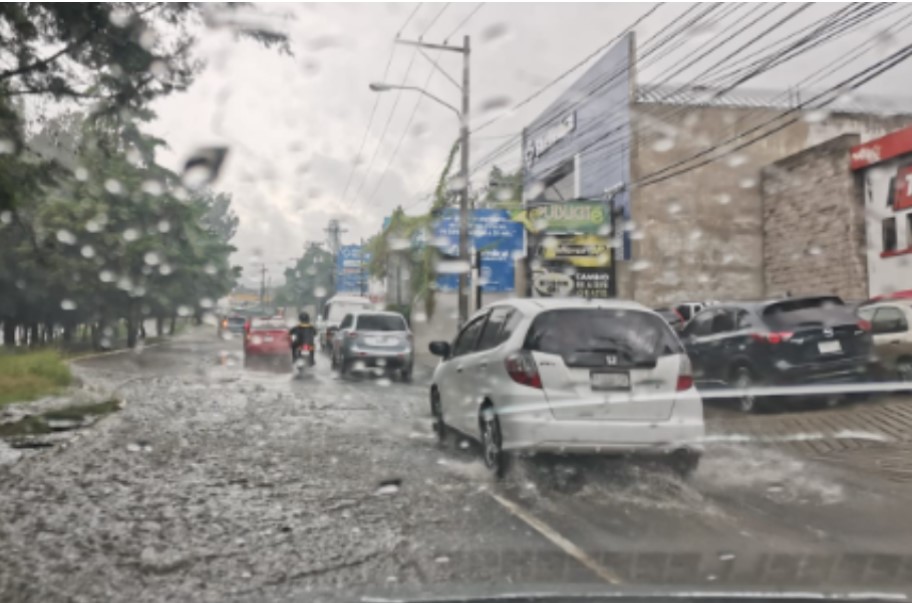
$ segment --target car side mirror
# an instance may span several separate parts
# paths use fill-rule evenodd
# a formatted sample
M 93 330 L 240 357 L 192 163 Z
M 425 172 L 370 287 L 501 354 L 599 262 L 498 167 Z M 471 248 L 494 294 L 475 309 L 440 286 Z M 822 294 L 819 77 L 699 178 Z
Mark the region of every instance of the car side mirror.
M 451 349 L 449 343 L 445 341 L 434 341 L 429 344 L 429 351 L 434 355 L 439 356 L 445 359 L 449 358 Z

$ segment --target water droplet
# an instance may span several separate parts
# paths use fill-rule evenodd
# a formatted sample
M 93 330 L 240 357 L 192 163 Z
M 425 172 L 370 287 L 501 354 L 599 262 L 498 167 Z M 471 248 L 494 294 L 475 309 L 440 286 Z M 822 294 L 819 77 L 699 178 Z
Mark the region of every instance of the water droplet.
M 147 265 L 154 266 L 158 265 L 160 262 L 160 255 L 154 251 L 150 251 L 144 254 L 144 261 Z
M 77 306 L 75 302 L 69 299 L 63 299 L 60 304 L 61 309 L 66 311 L 70 311 L 75 310 Z
M 151 29 L 146 28 L 140 35 L 138 40 L 141 47 L 147 51 L 151 51 L 154 47 L 157 42 L 158 38 L 156 32 Z
M 178 316 L 183 317 L 187 317 L 193 314 L 193 309 L 189 306 L 183 305 L 178 306 L 176 311 Z
M 722 258 L 722 263 L 723 265 L 727 265 L 734 261 L 735 260 L 735 256 L 731 254 L 724 254 Z
M 139 233 L 137 229 L 133 228 L 127 228 L 123 233 L 123 237 L 125 241 L 130 242 L 136 241 L 139 237 Z
M 69 231 L 65 229 L 61 229 L 56 232 L 56 237 L 58 241 L 64 244 L 68 245 L 72 245 L 76 243 L 76 238 L 74 234 Z
M 468 440 L 467 440 L 462 439 L 459 443 L 459 448 L 464 450 L 469 448 L 470 444 Z
M 227 147 L 208 147 L 196 150 L 185 162 L 182 177 L 182 184 L 192 190 L 199 188 L 216 180 L 228 151 Z
M 15 149 L 15 145 L 12 140 L 4 138 L 0 138 L 0 155 L 5 154 L 9 154 L 13 153 Z
M 165 263 L 164 263 L 159 266 L 158 270 L 161 275 L 165 275 L 166 276 L 172 273 L 172 268 L 169 264 Z
M 739 154 L 732 154 L 727 160 L 727 164 L 731 167 L 738 167 L 745 164 L 747 162 L 747 158 L 743 155 Z
M 114 179 L 107 179 L 104 184 L 104 187 L 106 191 L 112 194 L 118 195 L 122 192 L 123 188 L 120 182 Z
M 392 237 L 388 241 L 389 248 L 393 250 L 403 250 L 408 249 L 412 246 L 409 240 L 404 238 Z
M 133 285 L 132 280 L 128 277 L 125 276 L 120 278 L 117 282 L 117 288 L 126 291 L 130 291 L 133 289 Z
M 680 203 L 674 202 L 667 205 L 667 210 L 669 214 L 674 215 L 678 214 L 682 210 Z
M 164 187 L 159 181 L 150 179 L 143 182 L 141 186 L 141 192 L 154 196 L 160 196 L 164 191 Z
M 170 231 L 171 226 L 169 221 L 165 220 L 162 220 L 157 223 L 157 228 L 160 233 L 166 233 Z
M 822 251 L 822 249 L 818 246 L 811 246 L 807 248 L 807 252 L 809 255 L 816 256 L 821 255 Z
M 116 275 L 112 271 L 108 270 L 101 270 L 99 273 L 99 278 L 102 282 L 106 283 L 110 283 L 116 281 Z
M 131 443 L 126 446 L 127 451 L 130 452 L 139 452 L 143 449 L 142 448 L 139 444 L 133 443 Z
M 450 562 L 450 558 L 448 556 L 442 555 L 444 556 L 439 556 L 434 559 L 435 563 L 442 564 L 446 564 Z
M 664 137 L 655 141 L 652 145 L 653 150 L 660 153 L 664 153 L 669 151 L 674 148 L 675 142 L 673 138 L 668 137 Z
M 694 229 L 694 230 L 690 232 L 689 237 L 690 240 L 694 241 L 698 240 L 703 236 L 703 232 L 702 231 L 698 229 Z
M 218 271 L 215 265 L 211 263 L 207 263 L 204 268 L 204 272 L 209 275 L 213 275 L 217 274 Z
M 536 181 L 531 184 L 526 191 L 526 195 L 528 199 L 533 199 L 541 195 L 545 188 L 544 183 L 540 181 Z
M 133 297 L 143 297 L 146 293 L 146 287 L 139 285 L 133 287 L 130 291 L 130 295 Z
M 143 158 L 141 153 L 136 148 L 130 148 L 126 153 L 126 158 L 129 163 L 137 167 L 141 167 L 143 163 Z
M 753 188 L 756 184 L 756 179 L 748 177 L 740 180 L 739 183 L 740 188 L 745 189 Z
M 395 478 L 381 481 L 375 493 L 377 495 L 392 495 L 398 493 L 401 487 L 401 479 Z
M 542 247 L 547 250 L 553 250 L 557 248 L 558 244 L 558 239 L 553 236 L 548 236 L 543 239 L 542 243 Z
M 507 108 L 510 106 L 511 102 L 510 98 L 506 96 L 495 96 L 484 100 L 480 106 L 480 110 L 483 114 L 484 112 L 499 111 Z
M 83 167 L 77 167 L 74 172 L 75 178 L 79 181 L 83 182 L 87 180 L 89 175 L 88 170 Z
M 651 262 L 644 260 L 637 260 L 631 265 L 630 270 L 636 272 L 645 270 L 651 267 Z
M 726 205 L 730 203 L 732 199 L 729 194 L 721 193 L 723 194 L 718 194 L 715 198 L 717 202 L 721 205 Z
M 427 321 L 427 314 L 421 311 L 413 313 L 411 317 L 412 321 L 418 323 L 422 323 Z
M 122 28 L 126 27 L 130 24 L 131 18 L 131 11 L 125 8 L 117 7 L 111 10 L 109 14 L 109 20 L 114 26 Z
M 314 293 L 315 297 L 322 298 L 326 296 L 327 292 L 327 291 L 324 287 L 320 286 L 319 286 L 314 289 Z
M 508 31 L 506 24 L 502 23 L 495 23 L 490 25 L 489 25 L 483 29 L 480 35 L 483 42 L 491 42 L 499 39 L 505 36 Z
M 208 309 L 212 308 L 214 305 L 212 298 L 204 297 L 199 300 L 198 304 L 201 308 Z
M 166 81 L 170 79 L 171 72 L 167 64 L 161 60 L 156 60 L 151 63 L 149 70 L 154 77 L 160 81 Z
M 81 255 L 85 258 L 89 259 L 95 256 L 95 252 L 93 247 L 89 245 L 84 245 L 81 249 Z
M 822 122 L 827 119 L 829 115 L 827 111 L 822 109 L 813 109 L 815 110 L 806 111 L 802 117 L 805 122 L 810 123 L 818 123 Z
M 470 269 L 470 265 L 467 261 L 457 260 L 442 260 L 437 263 L 437 272 L 440 274 L 461 274 L 468 273 Z
M 709 282 L 711 278 L 707 275 L 702 273 L 698 275 L 697 279 L 698 283 L 704 284 Z

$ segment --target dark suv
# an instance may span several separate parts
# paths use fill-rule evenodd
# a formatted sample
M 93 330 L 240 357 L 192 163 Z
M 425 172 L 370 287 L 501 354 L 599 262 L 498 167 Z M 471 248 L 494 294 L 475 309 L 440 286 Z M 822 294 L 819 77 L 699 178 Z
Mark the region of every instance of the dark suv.
M 872 342 L 869 325 L 861 320 L 837 296 L 793 298 L 766 302 L 722 304 L 703 309 L 685 327 L 681 337 L 693 365 L 694 378 L 699 389 L 734 387 L 741 390 L 754 386 L 775 386 L 863 382 L 870 378 Z M 738 397 L 741 410 L 748 413 L 759 409 L 757 396 L 745 394 Z

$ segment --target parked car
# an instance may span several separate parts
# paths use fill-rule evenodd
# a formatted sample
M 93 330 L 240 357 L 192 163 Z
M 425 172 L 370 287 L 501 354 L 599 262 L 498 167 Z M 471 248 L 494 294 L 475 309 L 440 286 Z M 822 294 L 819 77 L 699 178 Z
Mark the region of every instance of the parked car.
M 677 309 L 671 308 L 658 308 L 654 311 L 659 314 L 676 332 L 680 332 L 683 328 L 686 321 Z
M 442 440 L 450 427 L 482 443 L 484 463 L 499 476 L 505 472 L 511 452 L 601 453 L 665 452 L 683 474 L 693 470 L 699 460 L 704 429 L 701 398 L 693 386 L 690 363 L 673 329 L 654 311 L 631 301 L 564 299 L 514 299 L 495 303 L 474 314 L 451 343 L 439 340 L 430 344 L 430 351 L 442 358 L 431 379 L 430 402 L 435 429 Z
M 238 314 L 234 314 L 223 317 L 220 321 L 218 328 L 218 335 L 223 337 L 225 333 L 238 334 L 243 334 L 245 330 L 246 317 Z
M 332 350 L 332 367 L 345 376 L 357 364 L 364 368 L 378 368 L 407 382 L 411 380 L 414 361 L 413 338 L 407 322 L 403 315 L 394 312 L 365 311 L 347 314 L 340 323 L 338 331 L 333 335 Z
M 682 339 L 692 362 L 697 387 L 702 390 L 733 387 L 741 390 L 756 386 L 825 384 L 867 381 L 871 376 L 870 358 L 872 343 L 868 325 L 859 319 L 838 297 L 824 296 L 786 299 L 752 303 L 723 304 L 707 308 L 696 315 L 683 330 Z M 737 398 L 741 411 L 756 412 L 762 401 L 752 394 L 740 394 Z
M 374 305 L 368 298 L 346 295 L 336 295 L 329 299 L 324 305 L 317 319 L 316 325 L 319 344 L 322 350 L 331 352 L 331 344 L 334 332 L 338 329 L 340 323 L 347 314 L 364 310 L 365 311 L 374 309 Z
M 291 371 L 292 364 L 289 332 L 284 319 L 268 318 L 254 318 L 250 320 L 244 342 L 244 365 L 247 369 L 257 363 L 280 367 Z
M 707 306 L 702 302 L 686 302 L 677 305 L 674 309 L 681 317 L 682 321 L 686 323 L 694 316 Z
M 883 376 L 903 381 L 912 381 L 912 332 L 909 327 L 912 322 L 912 303 L 898 301 L 884 301 L 862 306 L 858 310 L 858 315 L 864 320 L 870 323 L 875 355 Z

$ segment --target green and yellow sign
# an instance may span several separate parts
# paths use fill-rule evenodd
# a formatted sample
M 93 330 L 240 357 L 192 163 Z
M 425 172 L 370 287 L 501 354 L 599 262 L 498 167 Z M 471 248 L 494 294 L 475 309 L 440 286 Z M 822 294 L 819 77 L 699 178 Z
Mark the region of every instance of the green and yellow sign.
M 610 218 L 604 205 L 597 202 L 566 202 L 544 205 L 520 210 L 516 210 L 511 213 L 511 218 L 515 221 L 523 223 L 526 229 L 532 233 L 546 232 L 550 234 L 591 234 L 604 233 L 604 229 L 610 224 Z
M 611 262 L 610 238 L 593 235 L 575 235 L 571 236 L 550 237 L 541 243 L 537 256 L 549 261 L 562 261 L 576 267 L 593 268 L 610 266 Z

